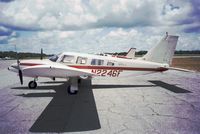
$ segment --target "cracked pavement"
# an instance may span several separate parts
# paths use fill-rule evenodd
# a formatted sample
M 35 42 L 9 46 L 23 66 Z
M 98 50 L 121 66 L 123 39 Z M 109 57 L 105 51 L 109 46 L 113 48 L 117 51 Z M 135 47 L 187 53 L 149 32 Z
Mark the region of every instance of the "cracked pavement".
M 163 134 L 175 133 L 188 134 L 199 134 L 200 130 L 200 73 L 192 73 L 173 71 L 169 71 L 162 73 L 153 74 L 137 77 L 133 77 L 118 79 L 97 78 L 93 79 L 91 83 L 85 80 L 80 86 L 80 92 L 75 96 L 69 96 L 65 90 L 66 85 L 59 79 L 54 84 L 50 79 L 42 78 L 38 80 L 38 89 L 32 90 L 26 88 L 30 78 L 24 78 L 25 85 L 21 86 L 18 79 L 18 76 L 14 73 L 7 71 L 7 66 L 11 64 L 14 61 L 0 61 L 0 129 L 0 133 L 52 133 L 84 133 L 127 134 L 137 133 L 144 134 L 148 133 Z M 171 88 L 177 88 L 189 91 L 191 92 L 176 93 L 168 89 L 150 82 L 151 81 L 160 81 L 169 84 Z

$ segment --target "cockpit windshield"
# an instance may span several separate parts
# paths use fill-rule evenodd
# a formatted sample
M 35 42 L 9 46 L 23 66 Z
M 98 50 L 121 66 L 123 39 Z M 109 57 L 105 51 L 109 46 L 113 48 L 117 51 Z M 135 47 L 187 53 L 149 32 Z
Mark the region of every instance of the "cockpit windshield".
M 58 55 L 54 55 L 50 57 L 49 58 L 50 61 L 56 62 L 60 55 L 59 53 Z

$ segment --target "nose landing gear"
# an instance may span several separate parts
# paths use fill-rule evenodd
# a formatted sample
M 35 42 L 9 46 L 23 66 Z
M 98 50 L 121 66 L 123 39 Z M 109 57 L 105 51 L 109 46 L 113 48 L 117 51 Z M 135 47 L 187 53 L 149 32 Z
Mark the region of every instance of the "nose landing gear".
M 29 88 L 31 89 L 35 89 L 37 87 L 37 83 L 34 81 L 30 81 L 28 85 Z
M 34 80 L 29 82 L 28 87 L 31 89 L 35 89 L 37 86 L 36 77 Z

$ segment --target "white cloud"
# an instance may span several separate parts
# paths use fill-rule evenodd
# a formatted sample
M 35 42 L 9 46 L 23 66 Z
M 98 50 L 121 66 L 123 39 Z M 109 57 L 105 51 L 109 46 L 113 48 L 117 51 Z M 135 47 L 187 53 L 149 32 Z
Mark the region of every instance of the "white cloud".
M 184 33 L 184 29 L 191 29 L 195 27 L 199 27 L 199 22 L 181 23 L 191 17 L 189 16 L 193 10 L 193 8 L 190 1 L 184 0 L 180 1 L 172 0 L 166 0 L 162 1 L 154 0 L 88 0 L 58 0 L 54 1 L 50 0 L 37 0 L 33 1 L 29 0 L 19 0 L 17 1 L 13 1 L 9 3 L 0 3 L 0 29 L 0 33 L 5 33 L 5 29 L 10 32 L 7 38 L 1 36 L 3 44 L 10 44 L 17 43 L 21 51 L 39 51 L 40 47 L 42 47 L 49 53 L 57 53 L 63 51 L 99 52 L 127 51 L 131 47 L 135 47 L 139 50 L 147 50 L 158 42 L 167 30 L 170 34 L 181 35 L 180 42 L 177 49 L 200 49 L 200 45 L 197 45 L 199 40 L 199 33 L 191 34 Z M 20 30 L 37 30 L 28 36 L 23 34 Z M 18 38 L 16 33 L 22 33 Z M 0 47 L 3 51 L 6 48 Z
M 41 18 L 38 23 L 41 28 L 44 29 L 49 29 L 58 28 L 59 30 L 60 26 L 60 25 L 57 19 L 53 16 L 49 14 L 47 14 Z
M 2 26 L 0 26 L 0 36 L 7 36 L 11 35 L 13 31 L 12 30 Z
M 169 25 L 173 25 L 177 24 L 181 21 L 185 19 L 189 16 L 189 12 L 190 14 L 192 10 L 192 8 L 189 2 L 187 2 L 183 1 L 178 3 L 176 2 L 172 4 L 173 3 L 169 3 L 164 6 L 163 13 L 164 13 L 161 19 L 164 21 L 162 23 L 166 25 L 168 24 Z
M 120 1 L 112 0 L 91 0 L 87 1 L 75 0 L 67 0 L 63 1 L 59 0 L 58 1 L 46 0 L 42 0 L 30 1 L 27 0 L 23 1 L 15 1 L 8 4 L 6 8 L 0 12 L 0 18 L 5 19 L 0 21 L 7 24 L 22 28 L 39 29 L 50 30 L 54 29 L 61 30 L 84 29 L 98 27 L 125 27 L 144 26 L 148 26 L 160 24 L 165 25 L 172 25 L 176 24 L 176 22 L 187 18 L 187 16 L 191 11 L 191 4 L 187 1 L 176 2 L 171 0 L 167 1 L 147 0 L 118 0 Z
M 128 29 L 124 30 L 121 28 L 116 28 L 107 30 L 106 28 L 102 29 L 96 29 L 80 31 L 52 31 L 34 32 L 33 36 L 27 37 L 22 37 L 16 38 L 9 42 L 9 44 L 17 44 L 20 51 L 24 51 L 39 52 L 40 48 L 43 48 L 46 53 L 58 53 L 66 51 L 70 51 L 90 53 L 109 52 L 116 52 L 127 51 L 130 47 L 134 47 L 138 50 L 148 50 L 158 43 L 165 34 L 164 32 L 158 33 L 154 32 L 150 29 L 142 29 L 144 30 L 136 29 Z M 179 49 L 188 50 L 199 49 L 200 35 L 196 36 L 188 34 L 180 34 L 179 42 L 177 47 L 178 51 Z
M 18 36 L 16 32 L 11 30 L 12 29 L 5 28 L 7 27 L 0 26 L 0 44 L 7 44 L 9 40 L 13 39 L 11 38 L 16 38 Z

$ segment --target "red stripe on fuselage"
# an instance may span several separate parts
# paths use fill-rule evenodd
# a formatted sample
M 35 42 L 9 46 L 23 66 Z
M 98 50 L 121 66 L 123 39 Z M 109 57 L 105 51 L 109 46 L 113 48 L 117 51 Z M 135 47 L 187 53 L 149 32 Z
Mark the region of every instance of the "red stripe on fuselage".
M 42 65 L 44 64 L 31 63 L 20 63 L 20 65 L 25 66 L 34 66 L 38 65 Z
M 169 69 L 161 67 L 155 68 L 140 68 L 136 67 L 138 68 L 134 67 L 124 67 L 108 66 L 87 66 L 73 65 L 69 65 L 67 66 L 73 67 L 79 69 L 99 69 L 114 70 L 120 70 L 135 71 L 155 71 L 162 72 L 167 70 Z M 31 66 L 42 65 L 44 64 L 30 63 L 20 63 L 20 65 L 25 66 Z
M 82 66 L 74 65 L 70 65 L 68 66 L 80 69 L 99 69 L 114 70 L 120 70 L 135 71 L 159 71 L 160 72 L 168 70 L 169 69 L 161 67 L 157 68 L 142 68 L 128 67 L 117 67 L 103 66 Z

